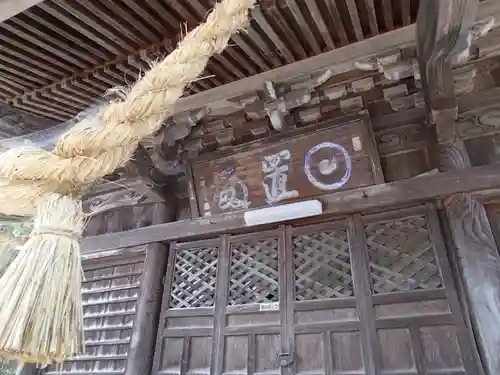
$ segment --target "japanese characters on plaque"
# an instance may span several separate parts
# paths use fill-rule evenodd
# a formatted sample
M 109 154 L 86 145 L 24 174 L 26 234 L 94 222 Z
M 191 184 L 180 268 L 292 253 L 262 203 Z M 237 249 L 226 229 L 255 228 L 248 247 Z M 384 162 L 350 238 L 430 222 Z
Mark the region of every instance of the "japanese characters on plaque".
M 251 145 L 247 150 L 222 157 L 199 161 L 193 164 L 193 175 L 200 214 L 204 216 L 312 198 L 319 195 L 345 189 L 350 189 L 375 184 L 373 161 L 379 156 L 373 150 L 373 143 L 365 124 L 360 120 L 347 124 L 314 131 L 310 133 L 293 135 L 286 139 Z

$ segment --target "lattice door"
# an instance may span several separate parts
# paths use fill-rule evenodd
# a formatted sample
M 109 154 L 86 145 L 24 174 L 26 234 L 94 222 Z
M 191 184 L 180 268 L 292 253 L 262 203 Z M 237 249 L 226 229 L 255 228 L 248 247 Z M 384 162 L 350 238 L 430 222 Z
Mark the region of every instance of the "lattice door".
M 161 324 L 155 358 L 155 374 L 190 375 L 206 374 L 249 375 L 259 374 L 274 375 L 306 374 L 311 375 L 390 375 L 461 375 L 478 373 L 475 354 L 454 287 L 435 209 L 430 205 L 400 212 L 368 216 L 357 215 L 337 221 L 303 227 L 283 226 L 275 230 L 238 236 L 225 235 L 212 240 L 174 245 L 170 251 Z

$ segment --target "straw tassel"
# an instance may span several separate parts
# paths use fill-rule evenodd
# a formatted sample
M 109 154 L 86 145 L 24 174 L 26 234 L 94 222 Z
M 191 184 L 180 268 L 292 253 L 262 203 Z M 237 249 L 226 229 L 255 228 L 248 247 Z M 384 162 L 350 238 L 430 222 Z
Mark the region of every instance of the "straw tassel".
M 39 203 L 37 215 L 34 220 L 34 229 L 29 239 L 22 248 L 17 256 L 0 279 L 0 302 L 0 323 L 0 356 L 8 359 L 45 364 L 62 361 L 72 355 L 83 352 L 83 319 L 81 295 L 81 279 L 82 273 L 79 241 L 84 225 L 84 219 L 81 203 L 65 196 L 50 194 Z

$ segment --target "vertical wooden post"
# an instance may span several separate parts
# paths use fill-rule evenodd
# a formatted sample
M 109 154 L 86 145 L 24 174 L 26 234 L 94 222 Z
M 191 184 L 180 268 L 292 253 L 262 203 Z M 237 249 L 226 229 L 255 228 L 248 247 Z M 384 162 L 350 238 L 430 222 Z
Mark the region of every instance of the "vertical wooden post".
M 38 368 L 35 364 L 25 364 L 21 370 L 19 371 L 21 372 L 16 372 L 16 375 L 18 374 L 21 375 L 35 375 L 42 374 L 46 371 L 43 369 Z
M 131 340 L 126 366 L 125 375 L 147 375 L 151 374 L 155 346 L 162 298 L 163 290 L 163 276 L 165 272 L 168 254 L 167 247 L 161 243 L 153 243 L 148 245 L 141 282 Z M 157 224 L 175 220 L 175 205 L 170 205 L 167 203 L 156 204 L 154 211 L 152 223 Z
M 477 341 L 479 345 L 485 369 L 491 375 L 500 374 L 500 258 L 484 206 L 468 193 L 454 195 L 445 201 L 446 212 L 452 235 L 458 254 L 459 263 L 467 297 Z M 445 171 L 451 171 L 470 167 L 470 162 L 462 140 L 456 138 L 451 142 L 440 145 L 440 170 Z

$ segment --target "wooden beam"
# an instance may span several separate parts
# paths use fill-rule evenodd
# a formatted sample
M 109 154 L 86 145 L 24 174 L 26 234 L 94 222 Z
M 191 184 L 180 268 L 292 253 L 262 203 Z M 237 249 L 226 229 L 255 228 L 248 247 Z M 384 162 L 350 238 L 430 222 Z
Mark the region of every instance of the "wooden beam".
M 355 69 L 354 62 L 402 48 L 415 45 L 415 24 L 385 33 L 361 42 L 349 45 L 293 63 L 256 75 L 249 77 L 193 95 L 182 98 L 176 102 L 174 110 L 178 113 L 191 110 L 222 101 L 228 98 L 234 97 L 261 90 L 266 81 L 272 81 L 278 84 L 302 76 L 329 69 L 335 74 L 343 73 Z M 500 14 L 500 1 L 494 0 L 488 0 L 481 3 L 478 14 L 477 20 Z
M 352 24 L 353 28 L 357 41 L 361 41 L 364 40 L 364 37 L 358 12 L 355 0 L 346 0 L 346 3 Z
M 500 164 L 472 168 L 459 171 L 419 177 L 391 183 L 377 185 L 329 194 L 319 197 L 323 204 L 325 214 L 337 215 L 408 204 L 446 197 L 458 193 L 494 189 L 500 187 Z M 243 216 L 243 211 L 229 214 L 198 218 L 193 220 L 186 220 L 152 226 L 116 233 L 84 238 L 82 242 L 82 251 L 99 251 L 139 245 L 160 241 L 167 241 L 183 238 L 207 235 L 241 229 L 246 227 Z
M 160 314 L 161 303 L 163 295 L 163 283 L 162 278 L 165 273 L 167 263 L 168 251 L 162 243 L 153 243 L 148 246 L 144 263 L 144 268 L 140 284 L 139 299 L 137 304 L 135 317 L 132 334 L 132 344 L 129 349 L 126 365 L 125 375 L 150 374 L 153 362 L 154 351 Z M 153 224 L 163 223 L 175 220 L 175 205 L 158 204 L 154 207 L 153 220 Z
M 42 2 L 44 0 L 2 0 L 0 3 L 0 23 L 14 16 L 19 13 L 23 12 L 25 10 Z

